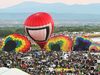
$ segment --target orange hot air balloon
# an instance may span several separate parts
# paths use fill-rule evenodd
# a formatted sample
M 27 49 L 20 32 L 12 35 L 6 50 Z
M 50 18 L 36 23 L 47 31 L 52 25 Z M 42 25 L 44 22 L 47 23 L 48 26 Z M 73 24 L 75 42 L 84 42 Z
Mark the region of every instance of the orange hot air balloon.
M 72 49 L 72 47 L 73 43 L 71 38 L 67 36 L 61 35 L 57 35 L 59 36 L 56 36 L 49 38 L 44 48 L 48 51 L 62 51 L 60 50 L 67 52 L 71 51 Z
M 43 48 L 47 40 L 50 36 L 53 31 L 54 27 L 54 23 L 52 18 L 48 13 L 44 12 L 38 12 L 34 14 L 33 14 L 27 18 L 24 24 L 26 32 L 31 39 L 35 41 L 36 41 L 37 45 L 38 43 L 40 47 Z

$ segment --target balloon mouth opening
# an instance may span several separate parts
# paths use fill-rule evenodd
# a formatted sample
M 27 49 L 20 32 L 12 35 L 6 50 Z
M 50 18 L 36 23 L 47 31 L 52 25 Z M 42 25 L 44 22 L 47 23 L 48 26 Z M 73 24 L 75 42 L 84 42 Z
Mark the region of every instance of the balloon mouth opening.
M 8 40 L 3 48 L 3 50 L 8 52 L 13 51 L 14 51 L 17 45 L 15 41 L 11 40 L 9 40 L 9 42 Z
M 47 41 L 47 40 L 50 35 L 50 30 L 49 26 L 44 26 L 46 27 L 38 28 L 25 28 L 28 35 L 31 39 L 38 42 L 42 42 Z M 40 34 L 41 36 L 42 34 L 42 38 L 38 36 L 35 35 Z M 37 34 L 36 34 L 36 33 L 37 33 Z
M 51 48 L 52 51 L 60 51 L 61 49 L 60 50 L 60 45 L 58 44 L 53 44 Z

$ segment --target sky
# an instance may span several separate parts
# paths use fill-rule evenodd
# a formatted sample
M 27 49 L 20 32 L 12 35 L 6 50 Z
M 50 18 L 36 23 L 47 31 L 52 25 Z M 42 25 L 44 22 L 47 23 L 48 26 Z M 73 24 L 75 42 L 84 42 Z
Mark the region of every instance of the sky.
M 75 4 L 89 4 L 100 3 L 100 0 L 0 0 L 0 8 L 5 8 L 10 7 L 17 4 L 27 1 L 34 1 L 32 2 L 36 1 L 34 2 L 47 3 L 57 3 L 58 2 L 68 4 L 70 5 Z

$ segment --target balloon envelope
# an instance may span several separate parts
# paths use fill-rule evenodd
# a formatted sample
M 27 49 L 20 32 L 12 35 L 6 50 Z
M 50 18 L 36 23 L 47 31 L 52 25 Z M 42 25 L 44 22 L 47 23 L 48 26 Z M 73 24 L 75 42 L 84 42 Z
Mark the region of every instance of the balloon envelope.
M 89 50 L 89 46 L 93 43 L 92 42 L 89 38 L 85 37 L 77 37 L 74 39 L 74 43 L 73 50 L 76 51 L 80 51 Z
M 1 38 L 0 40 L 0 48 L 1 48 L 3 43 Z
M 47 40 L 50 36 L 53 31 L 54 27 L 54 23 L 52 17 L 50 16 L 51 15 L 45 12 L 36 12 L 38 13 L 33 14 L 27 18 L 24 24 L 26 32 L 30 38 L 37 42 L 40 46 L 42 48 L 43 48 Z
M 98 51 L 96 52 L 100 51 L 100 44 L 98 43 L 92 43 L 89 48 L 89 51 Z
M 49 39 L 46 44 L 44 48 L 46 49 L 44 50 L 51 51 L 60 51 L 60 50 L 68 52 L 71 51 L 72 47 L 72 41 L 70 37 L 62 35 L 57 35 L 59 36 L 55 36 L 50 38 Z
M 8 51 L 8 52 L 12 51 L 19 52 L 24 52 L 22 53 L 29 52 L 27 51 L 31 49 L 30 48 L 31 44 L 27 37 L 24 36 L 19 34 L 12 34 L 7 36 L 6 36 L 3 41 L 2 50 L 4 51 Z

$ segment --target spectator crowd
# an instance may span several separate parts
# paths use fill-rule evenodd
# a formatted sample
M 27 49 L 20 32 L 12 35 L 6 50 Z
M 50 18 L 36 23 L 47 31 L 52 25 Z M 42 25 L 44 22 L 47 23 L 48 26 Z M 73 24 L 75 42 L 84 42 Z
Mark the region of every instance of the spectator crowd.
M 23 53 L 5 52 L 0 52 L 0 67 L 17 68 L 18 68 L 30 74 L 31 75 L 100 75 L 99 72 L 100 67 L 98 61 L 99 59 L 100 61 L 100 55 L 91 54 L 91 53 L 86 51 L 86 52 L 79 51 L 77 52 L 68 52 L 68 53 L 60 51 L 52 51 L 48 52 L 40 50 L 33 50 L 33 51 L 26 53 L 23 54 Z

